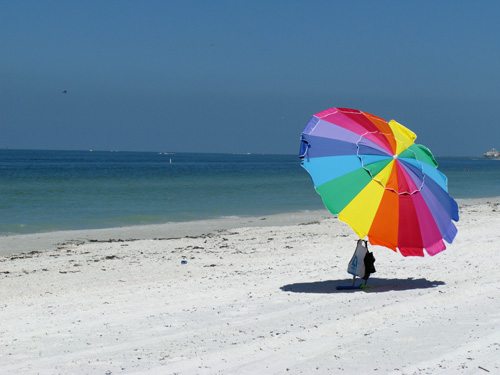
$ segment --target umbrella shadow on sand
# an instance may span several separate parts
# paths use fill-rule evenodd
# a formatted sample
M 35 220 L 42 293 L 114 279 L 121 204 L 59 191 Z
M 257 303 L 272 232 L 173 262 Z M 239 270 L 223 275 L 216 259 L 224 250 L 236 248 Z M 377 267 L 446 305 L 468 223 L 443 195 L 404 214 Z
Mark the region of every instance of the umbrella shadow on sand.
M 416 289 L 424 289 L 433 288 L 446 284 L 442 281 L 431 281 L 424 278 L 416 279 L 412 278 L 402 279 L 369 278 L 367 285 L 372 288 L 363 290 L 364 292 L 371 293 L 375 293 L 393 291 L 400 291 Z M 337 286 L 352 286 L 352 279 L 344 279 L 342 280 L 337 280 L 321 281 L 306 283 L 298 283 L 285 285 L 280 288 L 283 292 L 304 293 L 318 293 L 322 294 L 337 293 L 351 293 L 357 291 L 361 291 L 360 289 L 348 290 L 336 290 Z M 359 285 L 362 284 L 363 280 L 357 278 L 355 285 Z

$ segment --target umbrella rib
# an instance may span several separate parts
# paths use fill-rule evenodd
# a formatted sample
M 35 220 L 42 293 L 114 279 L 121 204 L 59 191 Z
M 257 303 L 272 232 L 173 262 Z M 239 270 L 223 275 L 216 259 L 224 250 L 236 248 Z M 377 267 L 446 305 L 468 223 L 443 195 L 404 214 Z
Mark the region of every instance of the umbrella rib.
M 417 187 L 417 189 L 411 192 L 399 192 L 392 188 L 386 187 L 384 183 L 380 180 L 375 178 L 372 173 L 370 169 L 366 168 L 362 157 L 359 153 L 360 149 L 359 144 L 363 138 L 364 139 L 367 134 L 379 133 L 385 136 L 390 136 L 394 138 L 397 142 L 401 142 L 391 134 L 385 133 L 378 131 L 371 132 L 367 132 L 361 135 L 356 143 L 356 148 L 357 148 L 356 152 L 357 156 L 360 160 L 362 168 L 368 172 L 373 180 L 381 184 L 384 188 L 384 189 L 392 191 L 399 195 L 407 194 L 412 195 L 416 193 L 421 191 L 425 183 L 425 179 L 426 175 L 423 169 L 423 165 L 421 165 L 421 161 L 419 160 L 417 154 L 413 151 L 408 148 L 404 151 L 408 151 L 413 153 L 415 159 L 419 164 L 420 170 L 422 174 L 422 181 L 420 187 Z M 391 155 L 395 160 L 398 159 L 398 155 Z M 402 167 L 406 170 L 403 166 L 401 162 Z

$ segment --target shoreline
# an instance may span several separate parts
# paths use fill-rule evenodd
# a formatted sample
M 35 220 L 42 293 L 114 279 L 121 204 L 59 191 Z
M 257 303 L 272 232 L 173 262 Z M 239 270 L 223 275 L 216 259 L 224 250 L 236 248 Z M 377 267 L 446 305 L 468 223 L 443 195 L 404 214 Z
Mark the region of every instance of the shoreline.
M 256 216 L 243 216 L 181 222 L 171 222 L 160 224 L 153 224 L 122 227 L 45 232 L 28 234 L 15 234 L 0 236 L 0 257 L 29 252 L 51 250 L 62 244 L 75 243 L 83 243 L 91 241 L 128 240 L 143 240 L 163 238 L 178 238 L 202 235 L 218 231 L 246 227 L 259 227 L 292 225 L 304 222 L 319 221 L 335 217 L 325 208 L 321 210 L 303 211 Z M 500 203 L 500 197 L 456 199 L 460 208 L 478 204 L 485 204 L 489 202 Z
M 118 240 L 145 240 L 161 238 L 178 238 L 203 235 L 213 232 L 243 227 L 259 227 L 292 225 L 304 222 L 323 220 L 334 216 L 325 209 L 317 210 L 244 217 L 226 217 L 214 219 L 189 221 L 185 222 L 170 222 L 162 224 L 155 224 L 105 228 L 47 232 L 27 234 L 16 234 L 0 236 L 0 256 L 5 256 L 34 251 L 41 251 L 55 249 L 59 244 L 74 243 L 84 243 L 93 240 L 97 241 Z

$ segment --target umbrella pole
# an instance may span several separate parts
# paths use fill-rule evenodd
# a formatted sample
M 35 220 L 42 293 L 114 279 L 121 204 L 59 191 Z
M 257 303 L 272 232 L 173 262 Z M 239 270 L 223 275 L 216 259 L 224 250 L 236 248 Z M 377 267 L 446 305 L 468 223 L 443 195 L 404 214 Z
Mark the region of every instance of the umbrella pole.
M 356 275 L 353 275 L 352 287 L 353 285 L 354 287 L 355 283 Z

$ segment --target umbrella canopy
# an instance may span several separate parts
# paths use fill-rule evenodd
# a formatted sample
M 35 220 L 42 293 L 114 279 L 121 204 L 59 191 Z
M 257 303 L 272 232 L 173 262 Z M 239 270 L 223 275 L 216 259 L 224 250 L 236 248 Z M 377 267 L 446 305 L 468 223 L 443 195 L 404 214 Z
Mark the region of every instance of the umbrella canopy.
M 383 246 L 399 252 L 404 256 L 424 256 L 424 248 L 429 255 L 434 255 L 446 249 L 443 239 L 450 244 L 458 232 L 452 220 L 458 221 L 458 206 L 448 193 L 446 176 L 437 170 L 437 164 L 431 152 L 426 147 L 413 143 L 417 136 L 407 128 L 393 120 L 389 122 L 370 114 L 353 109 L 331 108 L 313 116 L 302 133 L 300 154 L 302 165 L 309 173 L 316 189 L 328 210 L 350 226 L 361 239 L 367 236 L 371 244 Z

